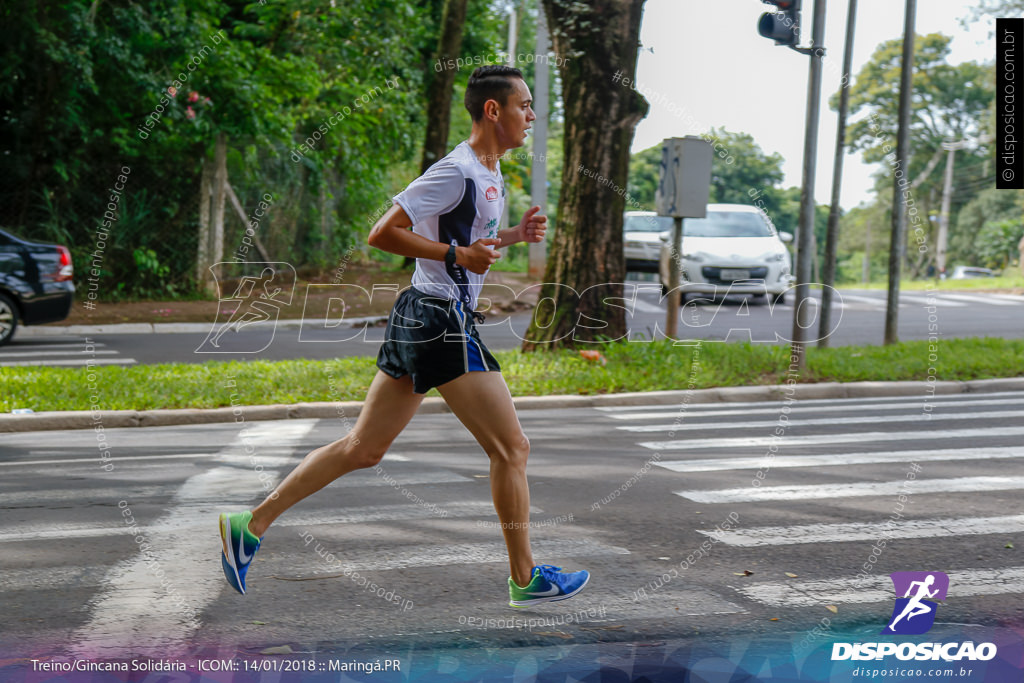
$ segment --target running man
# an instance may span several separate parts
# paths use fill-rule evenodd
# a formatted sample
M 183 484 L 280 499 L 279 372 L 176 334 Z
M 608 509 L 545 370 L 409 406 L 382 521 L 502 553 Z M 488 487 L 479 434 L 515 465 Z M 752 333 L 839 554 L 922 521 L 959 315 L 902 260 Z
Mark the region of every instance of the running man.
M 910 598 L 903 611 L 889 624 L 888 629 L 892 632 L 896 624 L 905 617 L 907 621 L 916 616 L 929 613 L 932 611 L 931 607 L 922 603 L 923 598 L 932 598 L 939 592 L 939 588 L 929 592 L 929 588 L 935 583 L 935 575 L 929 574 L 924 581 L 915 581 L 910 584 L 904 598 Z M 911 593 L 915 590 L 917 586 L 917 593 L 911 597 Z
M 534 119 L 531 93 L 519 70 L 502 64 L 478 67 L 469 78 L 464 101 L 472 119 L 471 136 L 394 198 L 394 205 L 374 224 L 367 242 L 384 251 L 417 259 L 411 287 L 400 294 L 394 306 L 377 360 L 378 370 L 354 428 L 341 439 L 312 451 L 261 504 L 251 511 L 220 515 L 222 565 L 229 584 L 243 594 L 248 567 L 268 528 L 285 510 L 348 472 L 376 465 L 416 412 L 427 390 L 436 387 L 454 414 L 478 441 L 490 460 L 491 493 L 509 556 L 509 605 L 519 607 L 569 598 L 582 590 L 590 577 L 587 571 L 565 572 L 551 565 L 534 565 L 529 538 L 529 491 L 525 469 L 530 448 L 498 364 L 483 344 L 475 326 L 477 297 L 489 267 L 501 257 L 497 249 L 521 242 L 542 242 L 546 229 L 546 218 L 534 205 L 515 228 L 497 231 L 505 195 L 498 159 L 508 150 L 522 146 Z

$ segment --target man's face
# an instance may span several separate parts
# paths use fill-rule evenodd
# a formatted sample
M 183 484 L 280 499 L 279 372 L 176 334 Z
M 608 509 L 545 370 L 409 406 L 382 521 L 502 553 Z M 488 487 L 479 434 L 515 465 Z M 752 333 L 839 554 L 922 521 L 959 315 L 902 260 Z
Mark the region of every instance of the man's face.
M 527 133 L 536 117 L 532 109 L 532 95 L 526 83 L 521 79 L 513 79 L 514 90 L 508 97 L 504 105 L 498 108 L 498 116 L 495 127 L 499 142 L 507 149 L 516 148 L 523 145 L 527 137 Z

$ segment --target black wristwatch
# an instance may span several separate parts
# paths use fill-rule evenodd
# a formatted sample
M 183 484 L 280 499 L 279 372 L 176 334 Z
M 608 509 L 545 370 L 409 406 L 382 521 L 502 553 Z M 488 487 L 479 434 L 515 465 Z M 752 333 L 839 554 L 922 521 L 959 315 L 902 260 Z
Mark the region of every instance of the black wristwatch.
M 456 245 L 452 244 L 449 248 L 446 254 L 445 259 L 446 266 L 453 269 L 456 264 Z

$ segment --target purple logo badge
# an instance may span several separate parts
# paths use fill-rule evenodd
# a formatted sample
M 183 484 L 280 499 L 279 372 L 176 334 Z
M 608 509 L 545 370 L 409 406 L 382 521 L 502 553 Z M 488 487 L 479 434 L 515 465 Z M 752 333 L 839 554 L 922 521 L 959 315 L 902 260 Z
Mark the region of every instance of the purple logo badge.
M 894 586 L 897 598 L 889 625 L 879 633 L 886 634 L 917 635 L 927 632 L 933 625 L 938 601 L 944 600 L 948 591 L 949 579 L 947 575 L 941 572 L 895 572 L 890 575 Z

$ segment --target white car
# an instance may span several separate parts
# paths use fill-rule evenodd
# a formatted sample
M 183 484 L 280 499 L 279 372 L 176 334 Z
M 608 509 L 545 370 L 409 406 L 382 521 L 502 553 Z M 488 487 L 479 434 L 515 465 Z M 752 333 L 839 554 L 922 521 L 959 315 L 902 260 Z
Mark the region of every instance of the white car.
M 684 218 L 680 267 L 681 303 L 685 303 L 687 296 L 702 295 L 708 299 L 727 294 L 747 294 L 757 297 L 770 296 L 772 303 L 783 303 L 786 290 L 791 287 L 793 280 L 790 255 L 784 243 L 792 240 L 792 235 L 778 232 L 765 213 L 756 207 L 736 204 L 708 204 L 706 218 Z M 665 235 L 660 251 L 659 272 L 664 291 L 668 291 L 669 265 L 672 254 L 671 238 Z
M 661 236 L 667 230 L 671 230 L 674 221 L 671 217 L 659 216 L 653 211 L 631 211 L 624 214 L 623 228 L 624 238 L 624 250 L 627 272 L 639 272 L 658 273 L 660 252 L 663 243 Z

